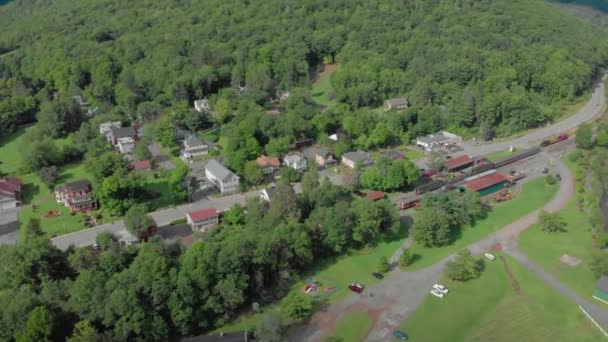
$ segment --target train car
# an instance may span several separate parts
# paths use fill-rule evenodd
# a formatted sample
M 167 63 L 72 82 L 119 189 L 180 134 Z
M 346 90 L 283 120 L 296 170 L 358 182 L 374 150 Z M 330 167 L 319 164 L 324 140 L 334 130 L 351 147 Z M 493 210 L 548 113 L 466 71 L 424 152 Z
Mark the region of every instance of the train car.
M 491 162 L 487 161 L 486 162 L 476 165 L 472 168 L 469 175 L 471 176 L 492 170 L 496 168 L 495 164 Z
M 495 168 L 499 168 L 517 161 L 531 156 L 537 154 L 541 151 L 541 147 L 535 147 L 517 153 L 511 156 L 502 159 L 494 163 L 495 167 Z
M 435 181 L 418 186 L 415 190 L 417 195 L 423 194 L 429 191 L 435 190 L 445 185 L 445 182 L 441 180 L 436 180 L 438 181 Z
M 408 199 L 401 201 L 398 205 L 399 209 L 401 210 L 405 210 L 411 208 L 416 208 L 420 207 L 421 199 L 420 197 L 415 197 L 417 198 Z

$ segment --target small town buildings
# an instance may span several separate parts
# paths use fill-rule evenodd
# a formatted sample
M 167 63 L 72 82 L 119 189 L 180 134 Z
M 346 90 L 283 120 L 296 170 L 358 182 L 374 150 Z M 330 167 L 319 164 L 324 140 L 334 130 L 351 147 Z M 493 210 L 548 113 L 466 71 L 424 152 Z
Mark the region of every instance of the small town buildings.
M 463 155 L 449 159 L 444 162 L 444 165 L 445 169 L 449 172 L 456 172 L 464 169 L 471 166 L 473 164 L 474 160 L 470 156 L 466 155 Z
M 322 148 L 318 148 L 315 152 L 315 161 L 317 165 L 321 166 L 325 166 L 332 165 L 336 164 L 336 160 L 334 159 L 332 154 L 331 154 L 327 148 L 321 147 Z
M 395 98 L 389 99 L 385 101 L 385 108 L 384 106 L 385 111 L 396 110 L 403 110 L 408 108 L 409 104 L 407 99 L 402 97 L 398 97 L 400 98 Z
M 137 142 L 138 138 L 139 138 L 138 133 L 138 127 L 132 126 L 127 127 L 111 128 L 109 135 L 109 139 L 113 146 L 118 146 L 118 140 L 122 138 L 130 138 Z
M 0 178 L 0 211 L 18 207 L 22 204 L 22 183 L 20 179 L 15 177 L 8 177 L 4 178 Z
M 214 208 L 206 208 L 187 213 L 186 217 L 188 223 L 192 228 L 194 230 L 198 230 L 204 232 L 208 229 L 213 227 L 219 224 L 219 215 L 218 211 Z
M 602 275 L 595 285 L 595 288 L 593 292 L 593 298 L 594 298 L 608 304 L 608 277 L 604 275 Z
M 220 163 L 213 159 L 210 159 L 205 166 L 205 177 L 211 182 L 219 189 L 222 194 L 233 194 L 238 192 L 239 184 L 239 177 Z
M 203 99 L 195 100 L 194 103 L 195 110 L 201 113 L 207 113 L 211 111 L 211 106 L 209 100 L 205 98 L 206 99 Z
M 283 164 L 288 167 L 292 168 L 297 171 L 302 171 L 306 170 L 307 164 L 306 160 L 302 154 L 303 153 L 297 152 L 291 152 L 286 155 L 283 159 Z
M 151 171 L 152 169 L 152 165 L 150 160 L 142 160 L 140 161 L 133 161 L 131 164 L 133 170 L 138 171 Z
M 355 168 L 358 162 L 363 166 L 368 166 L 373 164 L 373 160 L 369 154 L 369 153 L 360 150 L 356 151 L 346 152 L 342 157 L 342 164 L 350 168 Z
M 56 187 L 54 191 L 56 201 L 61 204 L 69 208 L 73 212 L 77 212 L 93 210 L 97 208 L 97 203 L 92 194 L 92 184 L 87 180 L 80 180 Z
M 495 172 L 490 174 L 471 180 L 463 184 L 463 187 L 471 191 L 478 192 L 481 196 L 485 196 L 504 189 L 509 182 L 506 176 L 497 172 Z
M 117 141 L 117 147 L 120 153 L 123 154 L 128 154 L 132 153 L 135 148 L 135 141 L 133 137 L 124 137 L 122 138 L 118 138 Z
M 281 164 L 278 158 L 274 157 L 270 157 L 263 155 L 256 159 L 256 163 L 258 167 L 262 168 L 265 175 L 267 175 L 272 174 L 278 170 L 279 170 Z
M 189 163 L 198 157 L 200 157 L 209 154 L 209 145 L 194 135 L 190 135 L 183 140 L 183 146 L 181 150 L 180 157 L 185 163 Z
M 440 131 L 440 132 L 422 137 L 417 138 L 416 144 L 421 147 L 427 151 L 431 151 L 435 149 L 448 147 L 448 146 L 457 144 L 462 141 L 462 137 L 459 136 L 446 131 Z
M 100 124 L 99 129 L 100 134 L 104 136 L 108 140 L 110 140 L 110 134 L 112 129 L 122 128 L 122 123 L 119 121 L 111 121 L 109 122 L 105 122 Z

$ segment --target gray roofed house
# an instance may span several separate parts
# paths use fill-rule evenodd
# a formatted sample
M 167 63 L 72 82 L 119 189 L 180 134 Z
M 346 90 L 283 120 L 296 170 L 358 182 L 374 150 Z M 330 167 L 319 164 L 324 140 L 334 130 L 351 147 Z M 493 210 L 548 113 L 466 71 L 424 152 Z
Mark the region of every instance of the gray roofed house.
M 409 105 L 408 100 L 405 98 L 401 97 L 399 98 L 394 98 L 386 100 L 385 105 L 385 111 L 388 111 L 393 109 L 398 110 L 400 110 L 407 109 Z
M 336 163 L 335 159 L 333 157 L 328 148 L 323 147 L 319 147 L 321 148 L 316 149 L 315 156 L 315 161 L 319 166 L 323 166 L 332 165 Z
M 357 163 L 360 163 L 364 166 L 370 166 L 374 162 L 369 153 L 359 150 L 357 151 L 353 151 L 345 153 L 342 157 L 342 163 L 347 166 L 351 168 L 355 167 Z
M 239 177 L 227 168 L 218 162 L 214 159 L 210 159 L 205 166 L 205 177 L 219 188 L 222 194 L 230 194 L 238 192 L 239 181 Z
M 109 134 L 111 142 L 115 147 L 118 143 L 118 139 L 123 138 L 131 137 L 134 141 L 138 140 L 138 128 L 134 126 L 129 126 L 127 127 L 115 127 L 111 129 Z
M 303 171 L 306 169 L 307 165 L 306 159 L 304 157 L 302 153 L 298 152 L 291 152 L 284 156 L 283 160 L 284 164 L 285 165 L 294 169 L 297 171 Z
M 183 142 L 183 147 L 180 154 L 180 158 L 186 163 L 190 163 L 194 158 L 209 154 L 209 146 L 203 141 L 194 135 L 188 135 Z

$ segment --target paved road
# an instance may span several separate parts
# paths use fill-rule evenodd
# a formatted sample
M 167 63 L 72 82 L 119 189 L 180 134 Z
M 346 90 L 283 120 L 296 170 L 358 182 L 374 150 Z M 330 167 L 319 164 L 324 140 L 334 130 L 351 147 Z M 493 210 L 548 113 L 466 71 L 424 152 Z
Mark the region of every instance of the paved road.
M 365 293 L 374 293 L 373 298 L 366 295 L 353 295 L 340 302 L 332 305 L 314 315 L 309 325 L 298 330 L 294 334 L 293 338 L 298 341 L 321 341 L 324 336 L 331 333 L 336 323 L 343 317 L 344 313 L 356 308 L 373 314 L 377 319 L 367 339 L 369 341 L 385 341 L 390 340 L 390 334 L 420 306 L 432 284 L 442 279 L 444 265 L 456 255 L 452 254 L 430 267 L 421 270 L 410 272 L 405 272 L 396 267 L 390 276 L 381 283 L 367 289 Z M 589 302 L 561 284 L 549 274 L 533 263 L 517 249 L 517 238 L 520 233 L 537 221 L 539 209 L 504 227 L 500 230 L 483 239 L 467 246 L 475 254 L 481 254 L 497 244 L 503 245 L 507 253 L 511 254 L 527 268 L 572 300 L 586 309 L 603 327 L 608 328 L 608 312 Z M 574 183 L 571 173 L 565 165 L 555 158 L 556 161 L 550 172 L 559 173 L 563 176 L 560 188 L 555 196 L 543 209 L 550 211 L 557 211 L 567 205 L 574 192 Z M 398 252 L 391 260 L 398 259 Z M 411 243 L 407 239 L 404 245 Z
M 575 114 L 555 123 L 533 131 L 523 136 L 508 140 L 494 143 L 470 142 L 464 142 L 461 144 L 466 152 L 471 155 L 478 156 L 505 150 L 511 146 L 523 148 L 533 146 L 537 146 L 538 142 L 554 135 L 567 131 L 576 127 L 581 123 L 591 121 L 600 115 L 606 104 L 604 81 L 608 75 L 604 75 L 601 79 L 599 78 L 594 84 L 590 100 Z
M 221 211 L 227 210 L 236 204 L 245 205 L 248 199 L 259 196 L 259 191 L 250 191 L 252 192 L 217 198 L 208 198 L 192 203 L 149 213 L 159 227 L 167 226 L 173 221 L 180 219 L 185 218 L 186 213 L 205 208 L 215 208 Z M 95 241 L 97 235 L 104 231 L 112 233 L 118 236 L 130 237 L 129 236 L 122 220 L 113 223 L 96 226 L 92 228 L 56 237 L 51 240 L 59 249 L 65 250 L 71 245 L 78 247 L 83 247 L 92 245 Z

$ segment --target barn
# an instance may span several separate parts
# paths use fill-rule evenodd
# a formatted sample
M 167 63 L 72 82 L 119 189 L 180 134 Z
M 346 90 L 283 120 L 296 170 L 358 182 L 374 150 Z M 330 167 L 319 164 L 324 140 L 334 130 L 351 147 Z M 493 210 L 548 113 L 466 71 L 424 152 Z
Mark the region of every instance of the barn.
M 463 187 L 469 190 L 478 192 L 481 196 L 485 196 L 504 189 L 509 182 L 506 176 L 500 173 L 495 172 L 479 178 L 474 179 L 464 184 L 463 183 Z

